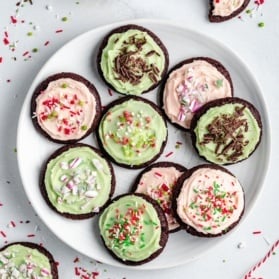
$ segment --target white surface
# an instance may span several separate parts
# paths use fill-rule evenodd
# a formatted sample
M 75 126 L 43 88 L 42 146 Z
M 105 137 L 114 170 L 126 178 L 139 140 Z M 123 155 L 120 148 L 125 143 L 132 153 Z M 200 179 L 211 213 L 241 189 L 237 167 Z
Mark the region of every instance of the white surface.
M 76 38 L 57 51 L 42 68 L 36 77 L 28 92 L 22 108 L 19 121 L 17 149 L 20 171 L 24 187 L 31 203 L 41 218 L 52 231 L 64 242 L 78 251 L 101 262 L 117 266 L 125 266 L 114 260 L 104 248 L 99 236 L 96 218 L 80 221 L 75 221 L 64 218 L 54 213 L 46 204 L 38 188 L 39 174 L 42 164 L 54 151 L 62 145 L 54 144 L 44 138 L 33 126 L 30 115 L 30 106 L 32 94 L 39 83 L 52 74 L 68 71 L 77 73 L 89 79 L 96 87 L 100 93 L 102 105 L 106 105 L 114 99 L 122 96 L 115 93 L 113 97 L 107 94 L 107 86 L 99 78 L 95 63 L 99 44 L 104 36 L 113 28 L 130 23 L 130 21 L 112 24 L 92 30 Z M 187 58 L 202 56 L 214 58 L 222 62 L 231 74 L 234 86 L 235 95 L 250 101 L 258 108 L 262 117 L 264 132 L 260 146 L 252 156 L 244 162 L 228 167 L 238 178 L 244 187 L 246 203 L 245 218 L 252 208 L 258 195 L 261 191 L 269 161 L 269 152 L 270 148 L 269 139 L 270 135 L 267 111 L 259 88 L 256 81 L 241 60 L 226 47 L 217 41 L 200 33 L 181 27 L 158 21 L 146 20 L 138 20 L 131 23 L 139 24 L 155 32 L 165 44 L 169 52 L 170 62 L 170 67 Z M 198 257 L 224 239 L 226 237 L 220 237 L 216 239 L 206 239 L 189 236 L 182 231 L 171 236 L 164 251 L 156 260 L 140 266 L 132 267 L 134 269 L 154 269 L 171 267 L 184 264 Z M 172 150 L 174 154 L 167 159 L 179 163 L 189 168 L 205 162 L 198 157 L 191 145 L 188 133 L 182 133 L 168 123 L 168 143 L 159 160 L 166 160 L 165 155 Z M 116 177 L 116 194 L 127 193 L 136 177 L 138 171 L 121 168 L 114 165 Z M 143 96 L 155 102 L 160 92 L 156 89 Z M 97 146 L 91 134 L 84 142 Z M 175 147 L 176 141 L 181 141 L 182 145 L 178 153 Z M 39 151 L 33 156 L 27 156 L 33 148 Z M 76 49 L 80 50 L 73 58 L 67 59 Z M 82 239 L 76 238 L 76 234 L 83 235 Z M 180 48 L 179 45 L 187 45 L 187 49 Z M 251 177 L 250 172 L 258 174 Z
M 274 243 L 279 237 L 279 226 L 276 215 L 279 209 L 278 198 L 279 192 L 277 175 L 279 156 L 278 144 L 279 138 L 278 122 L 279 116 L 277 92 L 279 65 L 279 19 L 278 15 L 279 1 L 267 1 L 262 10 L 263 16 L 258 12 L 252 20 L 244 14 L 245 22 L 236 19 L 220 24 L 209 23 L 207 19 L 207 1 L 175 0 L 171 1 L 145 0 L 124 1 L 108 0 L 81 0 L 79 6 L 73 1 L 66 0 L 60 1 L 43 0 L 34 2 L 33 6 L 27 4 L 20 10 L 19 17 L 27 23 L 14 27 L 10 22 L 10 16 L 15 14 L 15 3 L 8 1 L 1 3 L 0 15 L 1 43 L 4 36 L 3 32 L 8 28 L 10 39 L 19 41 L 15 52 L 11 52 L 6 46 L 0 45 L 0 56 L 4 58 L 0 66 L 0 151 L 0 231 L 5 232 L 6 238 L 0 234 L 0 245 L 4 245 L 6 241 L 28 240 L 42 243 L 49 248 L 59 263 L 60 278 L 81 278 L 74 275 L 74 267 L 81 266 L 91 271 L 101 272 L 98 278 L 159 278 L 223 278 L 230 279 L 241 278 L 256 263 L 260 260 L 271 247 L 268 243 Z M 221 41 L 235 51 L 247 65 L 260 84 L 268 109 L 272 130 L 272 148 L 270 165 L 261 196 L 250 214 L 238 229 L 200 259 L 176 268 L 152 271 L 134 271 L 99 264 L 67 247 L 41 222 L 30 205 L 23 190 L 17 166 L 16 155 L 13 150 L 16 146 L 16 131 L 20 108 L 28 90 L 38 71 L 54 52 L 68 41 L 79 34 L 101 25 L 122 20 L 130 20 L 135 18 L 150 18 L 165 19 L 205 33 Z M 279 258 L 277 253 L 262 266 L 257 273 L 257 277 L 268 278 L 275 278 L 278 273 Z M 39 52 L 32 55 L 32 60 L 24 62 L 22 54 L 27 50 L 31 51 L 33 47 L 39 47 Z M 39 27 L 39 31 L 33 31 L 34 36 L 29 37 L 25 34 L 32 29 L 29 21 Z M 261 29 L 256 26 L 263 19 L 266 27 Z M 27 156 L 35 156 L 38 151 L 33 148 Z M 61 16 L 67 16 L 70 20 L 63 24 L 61 20 Z M 238 243 L 244 243 L 244 249 L 237 249 Z M 62 28 L 64 33 L 55 34 L 55 30 Z M 7 226 L 12 220 L 16 223 L 16 227 Z M 51 5 L 54 9 L 46 10 L 45 5 Z M 82 239 L 82 235 L 76 235 L 77 241 Z M 49 46 L 44 47 L 44 43 L 49 40 Z M 17 61 L 13 61 L 12 56 L 17 56 Z M 251 176 L 258 175 L 254 172 L 249 172 Z M 81 260 L 73 262 L 77 256 Z M 254 235 L 253 231 L 262 231 Z M 249 7 L 254 7 L 252 0 Z M 181 44 L 181 48 L 188 48 Z M 32 238 L 29 234 L 36 234 Z M 5 81 L 11 78 L 11 82 Z

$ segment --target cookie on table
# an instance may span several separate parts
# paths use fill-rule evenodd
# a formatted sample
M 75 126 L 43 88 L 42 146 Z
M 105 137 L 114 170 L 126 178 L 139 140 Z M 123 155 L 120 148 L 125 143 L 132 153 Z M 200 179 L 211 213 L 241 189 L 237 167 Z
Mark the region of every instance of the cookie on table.
M 39 85 L 34 92 L 31 101 L 31 111 L 32 121 L 36 129 L 43 135 L 50 140 L 59 143 L 74 143 L 89 135 L 96 127 L 98 123 L 101 111 L 101 103 L 99 95 L 93 84 L 83 77 L 74 73 L 64 72 L 62 73 L 54 74 L 39 84 Z
M 98 129 L 97 138 L 100 147 L 111 160 L 122 167 L 133 169 L 144 167 L 156 160 L 162 152 L 167 142 L 167 127 L 166 122 L 160 109 L 152 102 L 140 97 L 132 96 L 128 96 L 112 102 L 108 105 L 103 113 Z
M 257 109 L 249 102 L 240 98 L 232 97 L 234 98 L 225 98 L 209 102 L 200 109 L 195 115 L 191 123 L 191 133 L 192 143 L 199 155 L 208 161 L 217 164 L 224 165 L 236 163 L 246 159 L 255 151 L 261 140 L 262 132 L 262 126 L 261 117 Z
M 54 279 L 58 279 L 59 277 L 56 263 L 52 255 L 48 250 L 41 246 L 37 244 L 29 242 L 16 242 L 8 244 L 0 249 L 0 278 L 23 278 L 30 279 L 35 278 Z
M 126 194 L 116 197 L 112 201 L 102 212 L 99 219 L 99 227 L 102 240 L 105 246 L 112 256 L 126 265 L 140 265 L 148 262 L 154 259 L 163 251 L 168 239 L 168 225 L 164 213 L 158 203 L 149 197 L 143 194 L 133 193 L 135 194 Z
M 222 235 L 233 229 L 239 222 L 243 214 L 245 205 L 245 201 L 243 189 L 237 178 L 225 168 L 217 165 L 209 164 L 205 164 L 194 167 L 180 177 L 174 189 L 173 200 L 173 209 L 180 224 L 190 234 L 202 237 L 214 237 Z
M 168 51 L 158 36 L 151 31 L 141 26 L 129 24 L 116 28 L 106 35 L 101 44 L 99 50 L 97 57 L 97 67 L 101 77 L 108 86 L 119 93 L 130 95 L 139 95 L 148 92 L 157 87 L 168 69 L 169 62 Z
M 245 10 L 245 9 L 248 5 L 250 1 L 251 0 L 208 0 L 210 1 L 210 5 L 209 18 L 210 22 L 216 22 L 216 23 L 225 21 L 230 19 L 238 15 Z
M 133 191 L 136 193 L 140 193 L 145 194 L 149 196 L 156 201 L 160 205 L 163 210 L 167 220 L 168 224 L 169 232 L 174 232 L 179 230 L 180 226 L 172 212 L 172 195 L 173 189 L 178 179 L 187 169 L 183 166 L 179 164 L 171 162 L 159 162 L 151 165 L 146 168 L 139 174 L 133 187 Z
M 85 144 L 77 143 L 79 144 L 67 145 L 62 147 L 55 151 L 47 160 L 42 169 L 40 180 L 40 188 L 43 196 L 49 206 L 57 213 L 67 218 L 74 219 L 83 219 L 92 217 L 99 212 L 101 208 L 107 204 L 114 192 L 115 186 L 115 178 L 113 169 L 111 163 L 103 157 L 103 155 L 94 147 Z
M 233 84 L 229 73 L 223 65 L 217 60 L 207 57 L 195 57 L 182 61 L 173 67 L 169 72 L 162 88 L 161 99 L 163 109 L 169 121 L 178 127 L 185 130 L 189 130 L 191 121 L 194 114 L 206 103 L 215 99 L 233 96 Z

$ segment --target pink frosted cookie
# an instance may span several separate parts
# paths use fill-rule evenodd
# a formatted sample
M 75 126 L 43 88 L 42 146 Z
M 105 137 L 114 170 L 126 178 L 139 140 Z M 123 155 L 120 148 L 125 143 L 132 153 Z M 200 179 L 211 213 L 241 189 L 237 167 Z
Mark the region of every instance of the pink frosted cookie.
M 180 128 L 188 130 L 193 116 L 203 105 L 209 101 L 225 97 L 229 97 L 233 96 L 233 84 L 229 73 L 221 63 L 211 58 L 205 57 L 195 57 L 183 61 L 178 64 L 169 72 L 162 91 L 162 105 L 165 113 L 170 122 Z
M 89 135 L 96 127 L 98 123 L 101 111 L 101 104 L 99 95 L 93 84 L 81 76 L 73 73 L 60 73 L 51 76 L 39 84 L 32 97 L 31 104 L 31 113 L 33 124 L 38 131 L 50 140 L 59 143 L 74 143 Z
M 178 179 L 187 169 L 184 167 L 178 164 L 170 162 L 159 162 L 149 166 L 140 173 L 133 188 L 136 193 L 142 193 L 147 195 L 154 199 L 160 205 L 164 212 L 168 223 L 169 232 L 174 232 L 180 229 L 180 225 L 179 224 L 173 215 L 171 206 L 172 194 L 172 190 Z
M 245 202 L 243 189 L 238 179 L 225 168 L 216 165 L 204 164 L 191 169 L 179 178 L 173 193 L 173 210 L 182 227 L 188 232 L 194 235 L 204 237 L 214 237 L 222 235 L 234 228 L 238 223 L 244 211 Z

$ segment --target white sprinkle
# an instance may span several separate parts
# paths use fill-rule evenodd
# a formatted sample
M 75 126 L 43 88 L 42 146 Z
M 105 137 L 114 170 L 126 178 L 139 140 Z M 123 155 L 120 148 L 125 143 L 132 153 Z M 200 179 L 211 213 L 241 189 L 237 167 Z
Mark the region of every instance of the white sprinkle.
M 54 9 L 53 8 L 51 5 L 46 5 L 46 9 L 50 11 Z
M 63 175 L 60 177 L 60 181 L 65 182 L 66 182 L 68 177 L 65 175 Z
M 60 166 L 63 170 L 67 170 L 69 167 L 68 168 L 68 163 L 66 162 L 62 162 L 61 161 Z
M 100 209 L 99 207 L 95 207 L 92 212 L 97 213 L 101 210 Z
M 34 25 L 33 28 L 35 31 L 39 31 L 40 30 L 40 26 L 38 25 Z
M 271 244 L 269 240 L 270 239 L 268 239 L 265 237 L 263 237 L 263 238 L 267 245 L 270 245 Z
M 73 160 L 72 161 L 69 165 L 69 166 L 71 169 L 74 168 L 78 167 L 82 161 L 82 159 L 78 157 Z
M 238 242 L 237 248 L 241 249 L 245 248 L 246 244 L 244 242 L 240 242 L 239 244 Z
M 89 191 L 85 192 L 85 196 L 89 198 L 95 198 L 98 194 L 98 192 L 93 190 L 91 191 Z
M 102 170 L 103 169 L 103 165 L 101 163 L 98 159 L 92 159 L 92 162 L 94 166 L 95 166 L 97 170 Z

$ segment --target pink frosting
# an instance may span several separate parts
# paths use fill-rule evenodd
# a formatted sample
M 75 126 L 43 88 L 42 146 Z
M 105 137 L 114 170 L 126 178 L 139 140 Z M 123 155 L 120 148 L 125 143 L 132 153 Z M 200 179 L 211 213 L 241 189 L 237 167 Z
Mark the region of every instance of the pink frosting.
M 45 90 L 39 94 L 36 100 L 36 117 L 41 128 L 54 139 L 61 140 L 73 140 L 81 138 L 88 130 L 91 127 L 96 114 L 96 101 L 93 95 L 87 87 L 82 83 L 69 78 L 62 78 L 57 80 L 50 82 Z
M 218 234 L 227 229 L 229 226 L 238 221 L 242 213 L 244 206 L 244 194 L 241 186 L 237 178 L 227 173 L 217 169 L 207 168 L 200 168 L 195 171 L 192 174 L 189 178 L 184 181 L 181 191 L 177 199 L 177 212 L 183 222 L 189 225 L 199 232 L 206 234 Z
M 157 167 L 152 169 L 149 171 L 144 173 L 141 178 L 137 187 L 136 192 L 146 194 L 158 202 L 164 211 L 166 217 L 168 222 L 169 230 L 173 230 L 179 227 L 178 223 L 172 214 L 171 209 L 171 202 L 172 190 L 174 185 L 179 177 L 181 176 L 182 172 L 178 171 L 175 167 Z
M 217 70 L 213 65 L 204 60 L 196 60 L 191 63 L 185 64 L 181 67 L 171 73 L 165 85 L 163 99 L 163 103 L 164 109 L 171 122 L 178 124 L 184 128 L 189 129 L 192 118 L 195 112 L 204 104 L 212 100 L 225 97 L 232 97 L 232 90 L 229 82 L 222 73 Z
M 227 16 L 231 15 L 231 14 L 242 6 L 245 0 L 214 0 L 214 4 L 213 2 L 214 7 L 213 11 L 213 15 L 218 16 Z

